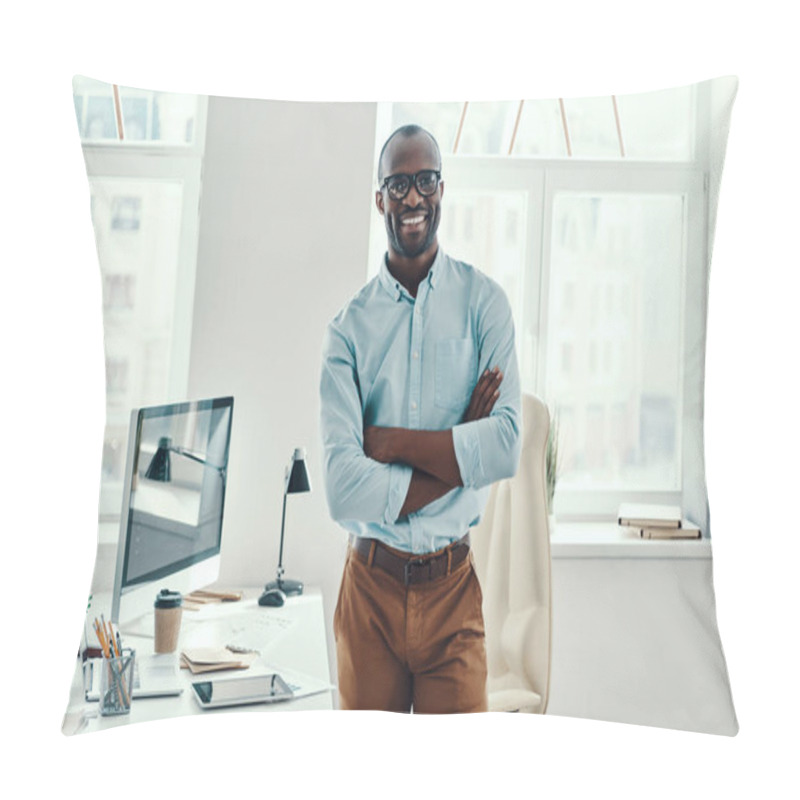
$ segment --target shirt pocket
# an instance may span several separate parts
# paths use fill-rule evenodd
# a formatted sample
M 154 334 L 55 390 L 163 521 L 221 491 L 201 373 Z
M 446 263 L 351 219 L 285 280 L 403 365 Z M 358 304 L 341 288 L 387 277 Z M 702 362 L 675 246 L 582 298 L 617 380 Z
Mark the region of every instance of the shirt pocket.
M 465 339 L 447 339 L 436 342 L 435 359 L 435 405 L 441 408 L 462 411 L 466 410 L 475 382 L 477 367 L 477 351 L 471 338 Z

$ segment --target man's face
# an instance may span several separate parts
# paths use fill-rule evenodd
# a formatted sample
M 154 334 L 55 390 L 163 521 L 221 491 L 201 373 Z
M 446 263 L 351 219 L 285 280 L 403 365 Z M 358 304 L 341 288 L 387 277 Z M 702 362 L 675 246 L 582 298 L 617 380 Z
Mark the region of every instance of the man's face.
M 436 236 L 440 220 L 441 208 L 440 204 L 443 193 L 444 185 L 441 181 L 432 195 L 423 197 L 412 182 L 408 194 L 401 200 L 395 200 L 384 186 L 376 194 L 376 203 L 379 211 L 384 217 L 390 248 L 403 257 L 414 258 L 438 247 Z M 382 179 L 399 174 L 414 175 L 422 170 L 437 170 L 441 168 L 434 145 L 427 136 L 420 134 L 409 137 L 397 136 L 388 145 L 384 155 Z

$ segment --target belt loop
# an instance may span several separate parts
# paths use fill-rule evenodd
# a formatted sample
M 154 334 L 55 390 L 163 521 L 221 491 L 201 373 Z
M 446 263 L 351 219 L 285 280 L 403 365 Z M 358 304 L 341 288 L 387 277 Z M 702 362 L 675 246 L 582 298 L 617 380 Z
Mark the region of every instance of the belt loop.
M 374 559 L 377 546 L 377 540 L 372 539 L 370 547 L 370 550 L 367 561 L 367 566 L 371 568 L 373 564 Z
M 452 547 L 447 547 L 447 573 L 448 577 L 451 573 L 452 567 Z

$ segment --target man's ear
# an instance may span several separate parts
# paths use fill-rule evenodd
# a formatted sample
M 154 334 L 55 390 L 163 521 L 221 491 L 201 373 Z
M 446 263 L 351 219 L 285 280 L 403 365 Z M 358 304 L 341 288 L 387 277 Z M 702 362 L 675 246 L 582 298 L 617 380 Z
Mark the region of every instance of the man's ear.
M 445 186 L 443 179 L 439 182 L 439 186 L 440 198 L 443 197 Z
M 377 208 L 380 214 L 384 215 L 385 211 L 384 206 L 384 202 L 382 190 L 376 190 L 375 200 Z

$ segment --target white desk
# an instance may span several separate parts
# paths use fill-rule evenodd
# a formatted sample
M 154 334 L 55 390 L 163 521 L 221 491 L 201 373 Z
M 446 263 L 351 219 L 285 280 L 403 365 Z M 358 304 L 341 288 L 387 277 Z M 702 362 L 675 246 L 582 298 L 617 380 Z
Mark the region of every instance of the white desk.
M 248 670 L 216 672 L 194 675 L 187 669 L 179 670 L 185 691 L 179 696 L 156 698 L 135 698 L 129 715 L 100 717 L 98 702 L 85 702 L 81 663 L 77 662 L 70 693 L 70 697 L 62 728 L 66 735 L 100 730 L 147 721 L 187 715 L 224 713 L 230 709 L 202 710 L 192 695 L 191 681 L 209 677 L 253 674 L 270 666 L 279 672 L 283 669 L 304 674 L 318 681 L 329 683 L 330 677 L 321 593 L 308 587 L 303 595 L 289 598 L 283 608 L 258 607 L 255 602 L 262 589 L 246 589 L 244 598 L 241 602 L 214 606 L 195 612 L 184 610 L 176 662 L 181 648 L 196 645 L 216 644 L 223 647 L 231 642 L 209 640 L 208 632 L 220 628 L 220 620 L 247 619 L 248 615 L 257 614 L 259 619 L 268 619 L 270 615 L 277 620 L 291 621 L 260 649 L 260 656 Z M 266 712 L 333 709 L 332 689 L 321 693 L 284 702 L 235 707 L 237 711 Z M 153 653 L 153 638 L 129 635 L 123 637 L 125 646 L 135 647 L 137 654 Z

